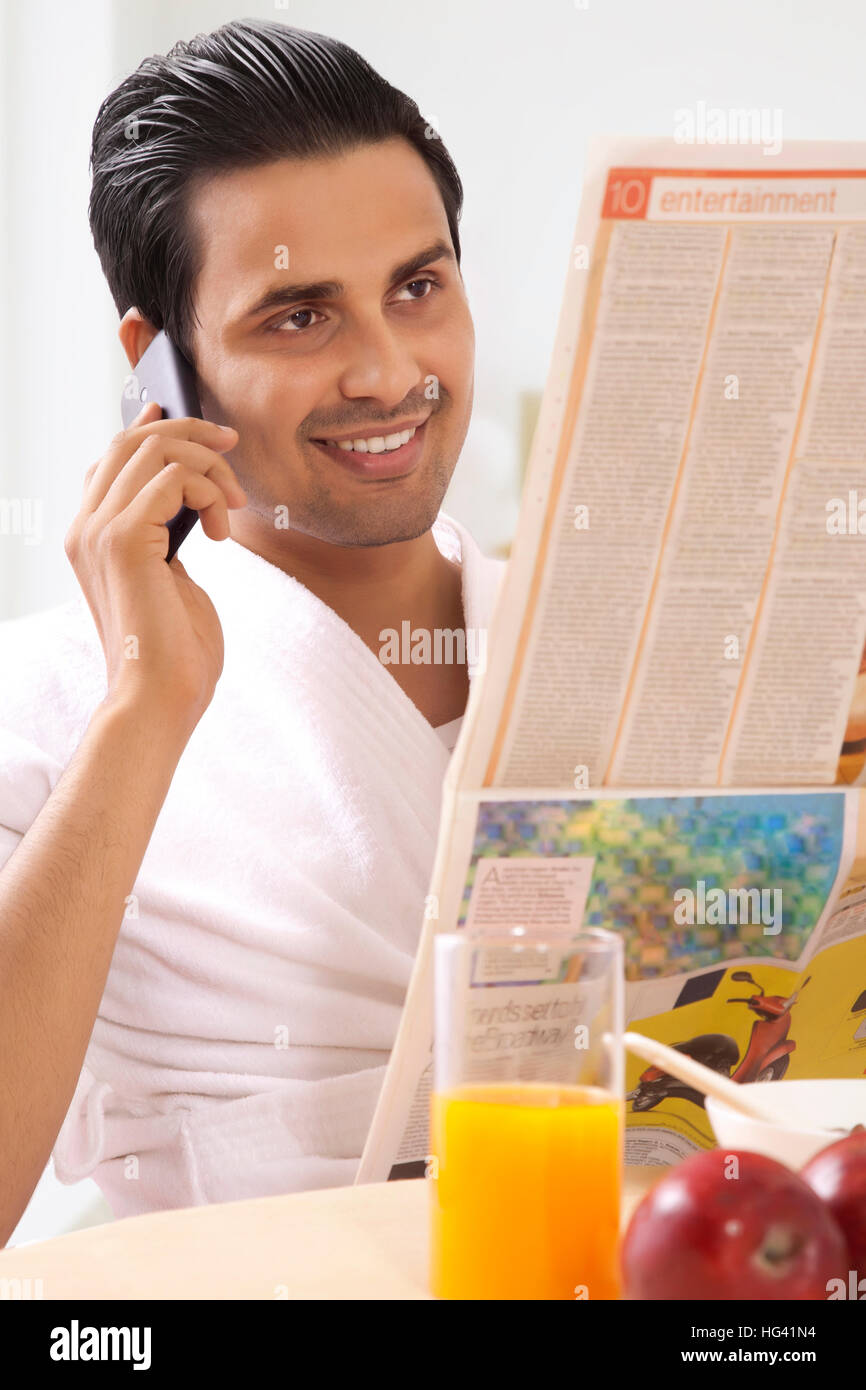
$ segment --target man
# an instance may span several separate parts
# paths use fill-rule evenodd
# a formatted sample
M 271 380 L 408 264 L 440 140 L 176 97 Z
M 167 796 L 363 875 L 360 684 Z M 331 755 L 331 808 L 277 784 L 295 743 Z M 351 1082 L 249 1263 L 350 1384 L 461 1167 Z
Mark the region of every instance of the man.
M 161 328 L 194 364 L 204 420 L 165 420 L 152 402 L 91 469 L 66 544 L 83 600 L 0 627 L 0 662 L 9 674 L 0 702 L 0 1131 L 16 1140 L 0 1159 L 0 1236 L 8 1241 L 51 1152 L 62 1182 L 93 1174 L 116 1215 L 352 1182 L 393 1043 L 419 933 L 435 845 L 442 781 L 475 670 L 470 661 L 394 661 L 393 634 L 410 633 L 413 652 L 452 650 L 455 631 L 477 655 L 504 569 L 439 509 L 471 419 L 474 334 L 459 266 L 460 180 L 444 146 L 411 103 L 340 42 L 276 24 L 238 21 L 146 61 L 103 102 L 93 131 L 91 229 L 121 319 L 120 336 L 132 369 Z M 186 503 L 202 520 L 169 565 L 165 524 Z

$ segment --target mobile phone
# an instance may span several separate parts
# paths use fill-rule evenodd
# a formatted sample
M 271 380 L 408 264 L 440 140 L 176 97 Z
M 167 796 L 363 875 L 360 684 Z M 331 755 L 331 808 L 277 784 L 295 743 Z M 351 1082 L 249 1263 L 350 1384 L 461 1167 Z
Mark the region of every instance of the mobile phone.
M 128 427 L 146 402 L 153 400 L 160 404 L 164 418 L 198 417 L 203 419 L 197 392 L 195 374 L 191 364 L 164 331 L 160 331 L 149 345 L 126 380 L 121 399 L 121 411 L 124 427 Z M 166 561 L 170 562 L 181 544 L 199 519 L 199 512 L 184 505 L 168 522 L 169 544 Z

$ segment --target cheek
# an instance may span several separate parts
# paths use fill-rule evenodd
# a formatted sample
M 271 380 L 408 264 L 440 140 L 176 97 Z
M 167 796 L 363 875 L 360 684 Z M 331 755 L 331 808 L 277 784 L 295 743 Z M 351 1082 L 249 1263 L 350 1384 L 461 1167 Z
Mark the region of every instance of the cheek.
M 236 422 L 243 439 L 245 425 L 249 439 L 279 439 L 284 442 L 296 435 L 298 428 L 320 398 L 322 389 L 319 376 L 293 362 L 288 355 L 274 353 L 244 364 L 230 373 L 224 398 L 227 417 Z
M 424 345 L 419 345 L 418 362 L 424 375 L 433 374 L 440 380 L 443 392 L 449 396 L 454 407 L 459 407 L 471 393 L 474 379 L 474 327 L 467 310 L 465 314 L 456 312 L 443 322 L 436 334 Z

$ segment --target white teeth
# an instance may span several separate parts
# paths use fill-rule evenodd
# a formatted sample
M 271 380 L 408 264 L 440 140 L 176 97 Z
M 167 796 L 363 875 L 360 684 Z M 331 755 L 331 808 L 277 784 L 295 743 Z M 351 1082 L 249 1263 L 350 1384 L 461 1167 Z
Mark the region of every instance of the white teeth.
M 409 441 L 415 435 L 415 427 L 386 436 L 377 436 L 352 440 L 326 441 L 346 451 L 377 453 L 391 451 L 400 447 Z

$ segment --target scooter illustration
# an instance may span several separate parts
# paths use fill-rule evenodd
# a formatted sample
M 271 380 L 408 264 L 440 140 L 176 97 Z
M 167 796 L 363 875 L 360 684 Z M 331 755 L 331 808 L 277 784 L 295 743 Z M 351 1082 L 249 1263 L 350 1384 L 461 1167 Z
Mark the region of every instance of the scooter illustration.
M 781 1078 L 787 1070 L 796 1042 L 788 1037 L 792 1008 L 811 976 L 790 996 L 766 996 L 748 971 L 732 972 L 732 981 L 751 983 L 758 992 L 750 996 L 728 998 L 727 1003 L 743 1003 L 758 1016 L 752 1028 L 748 1046 L 738 1065 L 739 1049 L 735 1039 L 727 1034 L 704 1034 L 674 1045 L 676 1049 L 740 1083 L 769 1081 Z M 704 1107 L 704 1096 L 693 1087 L 654 1065 L 642 1071 L 635 1089 L 625 1095 L 636 1111 L 650 1110 L 667 1098 L 679 1097 Z

